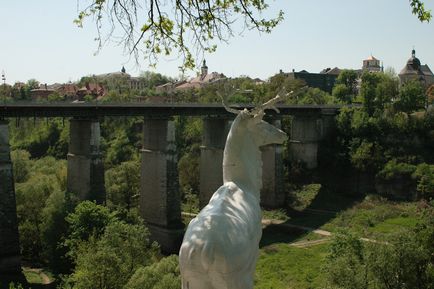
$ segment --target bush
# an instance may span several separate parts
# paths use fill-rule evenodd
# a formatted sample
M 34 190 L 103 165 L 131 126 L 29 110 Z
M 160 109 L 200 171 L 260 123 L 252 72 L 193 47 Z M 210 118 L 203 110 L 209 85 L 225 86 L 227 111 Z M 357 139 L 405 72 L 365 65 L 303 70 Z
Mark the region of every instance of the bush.
M 327 274 L 329 284 L 334 288 L 347 289 L 361 288 L 366 289 L 386 289 L 390 288 L 411 289 L 434 289 L 434 272 L 432 254 L 434 247 L 434 215 L 432 207 L 426 208 L 415 229 L 408 231 L 399 231 L 389 237 L 387 242 L 363 242 L 356 236 L 345 232 L 336 235 L 330 247 L 330 251 L 324 269 Z
M 11 152 L 11 157 L 13 165 L 14 180 L 16 183 L 20 183 L 25 182 L 28 178 L 31 167 L 30 157 L 30 153 L 28 151 L 24 150 L 15 150 Z
M 81 243 L 88 240 L 92 237 L 97 238 L 103 234 L 106 226 L 115 219 L 114 214 L 110 212 L 107 208 L 90 201 L 84 201 L 77 205 L 74 211 L 67 216 L 66 220 L 69 226 L 69 232 L 64 244 L 69 248 L 69 255 L 74 258 L 75 258 Z
M 67 283 L 73 284 L 73 288 L 81 289 L 96 288 L 101 288 L 122 289 L 137 269 L 143 266 L 148 266 L 156 261 L 158 247 L 155 243 L 151 243 L 149 239 L 149 231 L 141 224 L 134 225 L 114 220 L 106 226 L 104 232 L 100 237 L 93 235 L 86 241 L 79 242 L 77 248 L 77 254 L 75 254 L 75 259 L 76 267 L 74 273 L 69 276 Z
M 158 262 L 146 267 L 142 267 L 137 270 L 127 283 L 124 288 L 127 289 L 181 289 L 181 281 L 178 261 L 178 257 L 175 255 L 170 256 L 162 259 Z
M 412 176 L 413 178 L 417 180 L 417 187 L 416 189 L 419 194 L 419 198 L 420 197 L 428 199 L 434 198 L 434 165 L 431 165 L 424 163 L 418 165 Z
M 398 163 L 396 159 L 392 159 L 391 161 L 387 162 L 383 169 L 378 173 L 379 177 L 385 180 L 393 180 L 393 179 L 405 176 L 410 176 L 415 172 L 416 168 L 416 166 L 411 164 L 399 162 Z

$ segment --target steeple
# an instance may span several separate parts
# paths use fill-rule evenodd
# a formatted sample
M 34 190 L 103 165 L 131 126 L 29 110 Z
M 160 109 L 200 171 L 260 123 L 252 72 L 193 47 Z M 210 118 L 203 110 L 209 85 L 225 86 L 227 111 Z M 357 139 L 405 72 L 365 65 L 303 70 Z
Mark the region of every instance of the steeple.
M 126 73 L 126 70 L 124 66 L 122 66 L 121 72 L 124 73 Z
M 203 64 L 201 68 L 201 77 L 202 79 L 205 78 L 205 77 L 208 73 L 208 68 L 206 64 L 206 60 L 204 58 L 203 63 Z
M 412 50 L 412 58 L 415 58 L 416 57 L 415 54 L 416 53 L 414 47 Z

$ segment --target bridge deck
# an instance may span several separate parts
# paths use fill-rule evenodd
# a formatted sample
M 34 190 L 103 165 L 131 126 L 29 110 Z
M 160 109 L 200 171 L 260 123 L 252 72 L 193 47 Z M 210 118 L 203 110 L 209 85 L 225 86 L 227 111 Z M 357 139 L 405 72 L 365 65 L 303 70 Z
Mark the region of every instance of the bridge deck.
M 0 118 L 17 117 L 93 117 L 116 116 L 135 116 L 158 117 L 168 117 L 178 115 L 201 116 L 230 116 L 231 114 L 227 112 L 221 104 L 171 104 L 167 103 L 161 104 L 137 103 L 106 103 L 102 104 L 98 103 L 14 103 L 0 104 Z M 317 114 L 324 112 L 335 114 L 340 110 L 341 106 L 335 105 L 277 105 L 280 111 L 280 115 L 309 114 Z M 231 105 L 231 107 L 240 109 L 245 107 L 250 109 L 254 105 Z M 276 111 L 268 110 L 266 114 L 275 115 Z

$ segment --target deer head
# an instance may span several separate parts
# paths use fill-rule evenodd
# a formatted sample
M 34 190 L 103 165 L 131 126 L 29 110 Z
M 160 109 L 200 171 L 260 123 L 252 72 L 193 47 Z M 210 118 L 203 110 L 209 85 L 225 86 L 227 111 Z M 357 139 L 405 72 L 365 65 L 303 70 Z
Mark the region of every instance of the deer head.
M 284 98 L 293 93 L 292 91 L 283 97 L 278 95 L 265 103 L 254 108 L 250 111 L 246 109 L 242 110 L 233 109 L 227 104 L 226 99 L 221 96 L 223 105 L 227 111 L 238 115 L 233 123 L 238 125 L 233 125 L 231 129 L 233 129 L 232 133 L 237 133 L 244 134 L 248 131 L 250 137 L 258 147 L 270 144 L 282 144 L 287 138 L 287 134 L 274 126 L 263 120 L 266 109 L 272 109 L 279 113 L 279 111 L 275 105 Z M 240 131 L 242 130 L 247 130 L 244 132 Z
M 237 115 L 232 125 L 228 135 L 225 147 L 223 161 L 223 178 L 224 182 L 232 181 L 247 188 L 247 191 L 252 192 L 259 200 L 259 191 L 262 186 L 262 163 L 260 147 L 269 144 L 282 144 L 287 138 L 287 134 L 274 126 L 263 120 L 266 109 L 273 109 L 278 111 L 275 105 L 284 97 L 278 96 L 250 110 L 238 110 L 231 108 L 227 105 L 226 100 L 222 98 L 223 104 L 226 110 Z

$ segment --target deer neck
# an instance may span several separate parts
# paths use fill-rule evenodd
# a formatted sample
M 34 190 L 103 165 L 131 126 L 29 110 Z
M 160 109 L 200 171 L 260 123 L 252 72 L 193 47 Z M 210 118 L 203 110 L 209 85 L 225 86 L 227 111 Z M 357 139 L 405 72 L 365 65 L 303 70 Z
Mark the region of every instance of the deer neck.
M 262 164 L 261 153 L 259 149 L 256 145 L 253 140 L 245 130 L 237 130 L 235 133 L 231 127 L 225 146 L 223 161 L 223 179 L 224 183 L 229 182 L 234 182 L 244 191 L 253 195 L 259 200 L 260 196 L 260 190 L 262 186 Z

